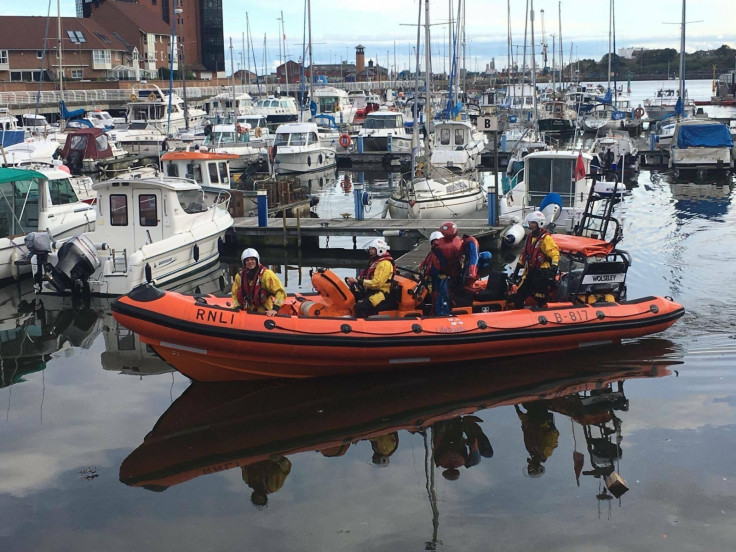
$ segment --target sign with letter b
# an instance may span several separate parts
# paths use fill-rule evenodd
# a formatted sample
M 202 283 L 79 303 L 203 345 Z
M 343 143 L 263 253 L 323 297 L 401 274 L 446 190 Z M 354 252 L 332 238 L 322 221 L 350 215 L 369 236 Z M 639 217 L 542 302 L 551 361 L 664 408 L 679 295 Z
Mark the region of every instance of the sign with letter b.
M 495 116 L 483 116 L 477 118 L 477 130 L 485 132 L 498 132 L 498 118 Z

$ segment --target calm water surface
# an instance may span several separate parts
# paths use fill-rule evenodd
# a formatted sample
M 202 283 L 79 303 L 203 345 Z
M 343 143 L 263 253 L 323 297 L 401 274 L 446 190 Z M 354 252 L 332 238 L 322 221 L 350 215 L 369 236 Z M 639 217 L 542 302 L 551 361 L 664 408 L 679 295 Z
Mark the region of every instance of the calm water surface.
M 390 376 L 298 382 L 265 382 L 222 386 L 193 384 L 146 351 L 135 336 L 117 327 L 105 302 L 73 307 L 68 301 L 49 299 L 39 306 L 27 289 L 0 289 L 0 376 L 0 551 L 52 550 L 423 550 L 731 550 L 736 539 L 735 511 L 736 497 L 736 330 L 732 268 L 736 262 L 733 181 L 692 183 L 642 171 L 621 211 L 626 234 L 621 245 L 635 259 L 628 276 L 629 296 L 669 295 L 685 306 L 687 315 L 665 333 L 610 348 L 482 363 L 455 370 L 420 370 Z M 320 197 L 320 216 L 329 217 L 352 210 L 352 199 L 332 174 L 312 188 Z M 290 291 L 309 291 L 308 268 L 281 270 Z M 603 477 L 615 469 L 630 489 L 617 499 L 604 489 Z M 386 175 L 365 175 L 373 187 L 377 212 L 387 185 Z M 217 288 L 224 282 L 216 278 L 199 284 L 202 292 Z M 635 83 L 647 96 L 659 83 Z

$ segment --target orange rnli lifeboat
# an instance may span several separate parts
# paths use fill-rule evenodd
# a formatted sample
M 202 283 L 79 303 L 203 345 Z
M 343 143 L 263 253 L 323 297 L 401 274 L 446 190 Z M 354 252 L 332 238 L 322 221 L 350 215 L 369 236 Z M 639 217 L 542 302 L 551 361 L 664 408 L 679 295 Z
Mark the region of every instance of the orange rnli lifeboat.
M 476 299 L 466 307 L 456 307 L 449 316 L 426 315 L 423 307 L 427 291 L 415 280 L 396 275 L 398 309 L 367 318 L 353 317 L 354 296 L 346 283 L 332 271 L 324 269 L 315 272 L 311 280 L 316 293 L 290 295 L 275 317 L 233 310 L 230 297 L 182 294 L 162 291 L 148 284 L 138 287 L 112 304 L 113 315 L 118 322 L 133 331 L 187 377 L 199 381 L 222 381 L 272 377 L 300 378 L 395 369 L 399 367 L 436 364 L 572 349 L 595 344 L 617 343 L 626 338 L 636 338 L 665 330 L 684 314 L 684 308 L 670 298 L 649 297 L 625 301 L 625 277 L 629 262 L 627 256 L 606 242 L 589 238 L 565 236 L 560 247 L 563 259 L 571 259 L 569 263 L 560 262 L 561 275 L 557 287 L 557 298 L 545 307 L 512 309 L 506 300 L 482 301 L 484 281 L 476 282 Z

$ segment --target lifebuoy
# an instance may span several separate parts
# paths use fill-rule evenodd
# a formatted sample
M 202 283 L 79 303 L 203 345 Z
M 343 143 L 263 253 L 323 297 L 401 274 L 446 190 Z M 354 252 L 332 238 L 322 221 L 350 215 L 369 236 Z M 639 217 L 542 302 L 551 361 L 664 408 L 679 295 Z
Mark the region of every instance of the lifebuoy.
M 154 101 L 156 100 L 156 95 L 152 92 L 151 92 L 148 97 L 148 100 L 153 102 Z
M 345 148 L 349 147 L 351 143 L 351 139 L 349 135 L 346 133 L 340 136 L 339 141 L 340 147 L 341 145 L 344 149 Z
M 638 106 L 634 111 L 635 117 L 638 119 L 642 118 L 645 112 L 643 108 L 644 107 Z
M 261 137 L 262 135 L 262 130 L 260 127 L 256 127 L 254 131 L 255 136 L 257 137 Z
M 135 95 L 134 93 L 130 95 L 130 100 L 132 101 L 136 101 L 138 99 L 136 93 Z

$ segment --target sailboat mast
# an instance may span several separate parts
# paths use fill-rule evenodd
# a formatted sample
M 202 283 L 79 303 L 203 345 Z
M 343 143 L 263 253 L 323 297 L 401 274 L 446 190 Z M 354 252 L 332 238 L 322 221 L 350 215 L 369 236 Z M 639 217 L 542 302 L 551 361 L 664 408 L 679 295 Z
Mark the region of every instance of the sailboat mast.
M 564 86 L 563 84 L 564 78 L 564 69 L 563 46 L 562 42 L 561 21 L 561 0 L 558 3 L 558 25 L 559 43 L 560 65 L 560 89 L 562 90 Z
M 530 10 L 529 14 L 531 33 L 531 77 L 533 105 L 533 126 L 536 127 L 537 119 L 537 97 L 536 74 L 535 52 L 534 50 L 535 46 L 534 29 L 534 17 L 533 0 L 530 1 Z
M 60 99 L 64 100 L 63 79 L 62 51 L 61 19 L 60 4 L 60 0 L 57 0 L 57 12 L 58 14 L 57 19 L 58 47 L 59 76 Z
M 251 83 L 250 80 L 250 76 L 251 72 L 250 67 L 250 56 L 251 54 L 250 49 L 250 45 L 251 39 L 249 25 L 249 17 L 246 11 L 246 30 L 248 38 L 247 39 L 247 69 L 246 82 L 249 87 Z
M 59 79 L 60 102 L 64 102 L 63 77 L 62 48 L 61 21 L 60 0 L 57 0 L 57 19 L 58 47 L 58 52 L 59 76 L 58 81 Z M 60 118 L 60 126 L 61 130 L 64 130 L 66 123 L 65 118 Z
M 310 101 L 314 101 L 314 95 L 313 90 L 314 86 L 313 63 L 312 41 L 311 28 L 311 0 L 307 0 L 308 29 L 309 58 L 310 77 L 309 82 L 310 80 L 309 93 Z
M 425 128 L 427 136 L 428 136 L 431 130 L 430 123 L 432 119 L 431 98 L 431 60 L 430 55 L 431 49 L 429 19 L 430 10 L 429 5 L 429 0 L 425 0 L 425 87 L 426 91 L 425 112 Z
M 681 50 L 680 63 L 679 88 L 679 97 L 684 107 L 684 86 L 685 64 L 685 37 L 686 15 L 686 0 L 682 0 L 682 20 L 681 31 L 680 52 Z
M 508 85 L 507 95 L 510 95 L 511 83 L 511 39 L 510 6 L 510 0 L 507 0 L 507 87 Z
M 415 82 L 414 97 L 412 109 L 413 119 L 412 133 L 411 178 L 413 179 L 416 173 L 416 159 L 419 141 L 418 136 L 419 115 L 418 111 L 419 93 L 419 70 L 421 26 L 422 0 L 419 0 L 418 12 L 417 33 L 415 53 Z
M 232 122 L 235 123 L 237 122 L 237 117 L 235 111 L 236 102 L 235 87 L 235 79 L 233 53 L 233 49 L 232 36 L 229 40 L 229 44 L 231 67 L 231 83 L 232 105 Z
M 612 6 L 613 0 L 609 0 L 609 30 L 608 53 L 607 90 L 610 90 L 611 62 L 611 51 L 612 29 L 612 15 L 613 11 Z

